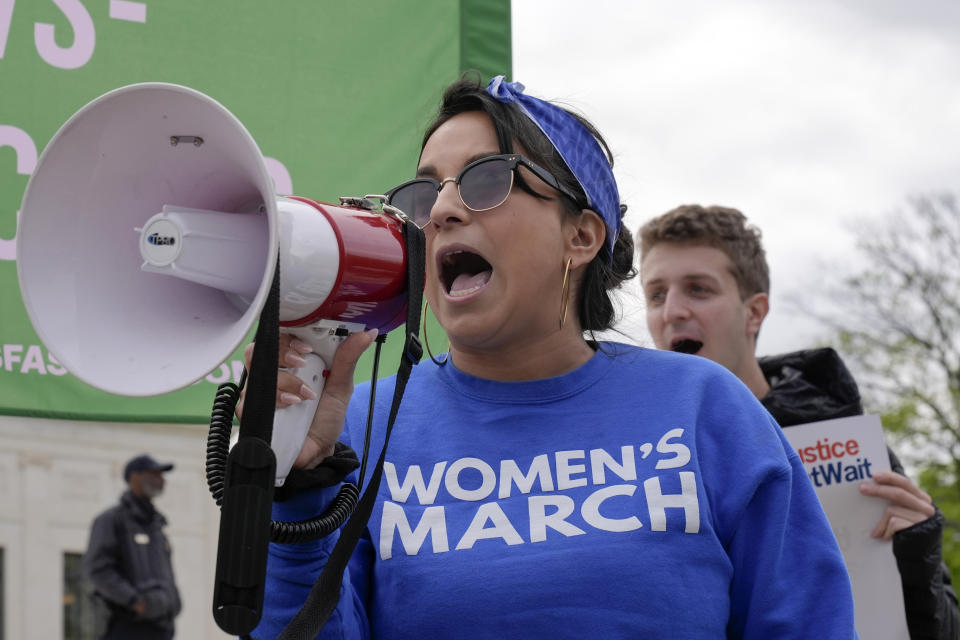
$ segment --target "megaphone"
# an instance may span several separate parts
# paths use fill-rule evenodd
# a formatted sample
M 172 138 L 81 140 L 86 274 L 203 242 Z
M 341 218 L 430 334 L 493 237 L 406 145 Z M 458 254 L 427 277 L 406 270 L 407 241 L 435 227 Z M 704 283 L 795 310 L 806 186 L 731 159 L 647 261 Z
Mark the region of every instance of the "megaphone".
M 319 399 L 326 369 L 339 343 L 351 332 L 376 327 L 382 334 L 404 322 L 406 301 L 406 258 L 399 220 L 358 197 L 335 205 L 276 193 L 257 144 L 239 120 L 217 101 L 192 88 L 164 83 L 143 83 L 112 90 L 79 109 L 58 131 L 42 153 L 24 194 L 17 237 L 18 277 L 28 316 L 44 344 L 73 375 L 100 390 L 127 396 L 157 395 L 183 388 L 203 378 L 238 348 L 257 320 L 271 286 L 279 257 L 281 328 L 314 347 L 305 369 L 292 371 L 309 384 Z M 277 458 L 276 484 L 281 485 L 299 451 L 317 400 L 278 410 L 276 420 L 290 423 L 274 430 L 272 446 Z

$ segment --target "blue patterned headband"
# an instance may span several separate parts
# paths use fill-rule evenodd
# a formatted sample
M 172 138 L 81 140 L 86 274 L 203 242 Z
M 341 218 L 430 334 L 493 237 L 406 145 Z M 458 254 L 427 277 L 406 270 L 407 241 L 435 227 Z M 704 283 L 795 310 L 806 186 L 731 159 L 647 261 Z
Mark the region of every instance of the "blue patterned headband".
M 518 82 L 506 82 L 504 75 L 493 77 L 486 89 L 487 93 L 500 102 L 516 104 L 523 113 L 534 122 L 550 141 L 575 177 L 586 195 L 588 207 L 597 212 L 605 222 L 607 229 L 606 245 L 612 261 L 614 241 L 621 228 L 620 201 L 616 182 L 606 155 L 598 142 L 588 130 L 572 115 L 558 106 L 523 93 L 525 86 Z

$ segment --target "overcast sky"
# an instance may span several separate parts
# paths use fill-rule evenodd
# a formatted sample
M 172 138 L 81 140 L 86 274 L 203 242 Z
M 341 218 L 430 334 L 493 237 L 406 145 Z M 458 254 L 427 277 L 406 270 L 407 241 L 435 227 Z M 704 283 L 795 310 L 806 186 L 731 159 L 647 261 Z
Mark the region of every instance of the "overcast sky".
M 760 355 L 810 346 L 823 332 L 788 307 L 786 298 L 818 286 L 824 273 L 822 263 L 841 265 L 850 258 L 855 238 L 849 222 L 861 217 L 879 217 L 903 205 L 907 196 L 926 190 L 960 189 L 960 3 L 955 0 L 742 0 L 718 2 L 707 0 L 513 0 L 513 73 L 532 95 L 564 102 L 590 117 L 613 147 L 621 199 L 630 206 L 626 222 L 631 231 L 650 218 L 683 203 L 719 204 L 738 208 L 762 230 L 772 277 L 772 307 L 757 347 Z M 619 327 L 641 344 L 650 345 L 637 288 L 626 300 L 627 315 Z

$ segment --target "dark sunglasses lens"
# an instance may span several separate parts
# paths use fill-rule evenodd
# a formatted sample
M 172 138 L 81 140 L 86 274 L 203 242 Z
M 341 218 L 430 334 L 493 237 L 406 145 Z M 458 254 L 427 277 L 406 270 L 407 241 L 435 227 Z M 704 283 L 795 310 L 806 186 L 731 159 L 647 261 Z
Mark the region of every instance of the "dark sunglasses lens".
M 462 175 L 459 186 L 460 195 L 463 202 L 468 208 L 479 211 L 493 208 L 504 202 L 509 194 L 512 184 L 512 171 L 508 162 L 503 159 L 492 159 L 473 166 Z
M 436 186 L 430 181 L 414 181 L 400 187 L 390 196 L 390 204 L 398 208 L 414 220 L 415 224 L 422 227 L 429 222 L 431 210 L 437 199 L 437 193 Z

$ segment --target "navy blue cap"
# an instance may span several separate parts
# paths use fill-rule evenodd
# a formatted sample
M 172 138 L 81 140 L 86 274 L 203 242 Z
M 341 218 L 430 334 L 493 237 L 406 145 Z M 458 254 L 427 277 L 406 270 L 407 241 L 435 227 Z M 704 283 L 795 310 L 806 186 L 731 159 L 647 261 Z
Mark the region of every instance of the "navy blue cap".
M 125 481 L 129 481 L 129 476 L 133 473 L 148 471 L 157 471 L 166 472 L 172 470 L 175 466 L 171 463 L 160 463 L 150 456 L 146 454 L 142 454 L 133 458 L 126 463 L 123 476 Z

